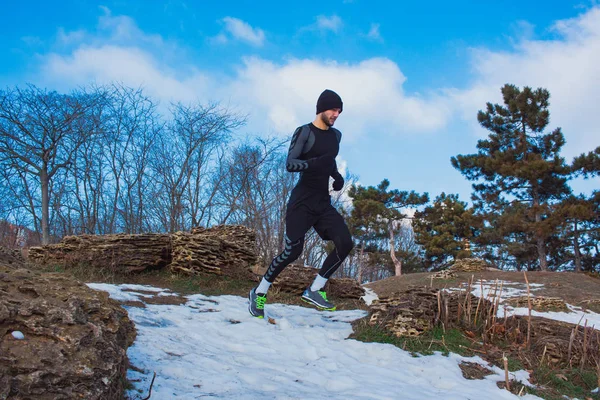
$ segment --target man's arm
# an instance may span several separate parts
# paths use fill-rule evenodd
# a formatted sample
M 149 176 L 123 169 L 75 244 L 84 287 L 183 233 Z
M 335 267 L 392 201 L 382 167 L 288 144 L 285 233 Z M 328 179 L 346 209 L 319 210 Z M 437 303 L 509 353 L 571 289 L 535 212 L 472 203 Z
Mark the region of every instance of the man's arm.
M 328 170 L 333 167 L 335 160 L 330 156 L 323 156 L 314 158 L 307 160 L 303 160 L 299 159 L 302 153 L 303 148 L 308 139 L 310 131 L 309 129 L 303 129 L 303 126 L 296 129 L 291 140 L 286 163 L 286 168 L 288 172 L 316 171 L 316 170 L 323 169 Z
M 343 178 L 341 174 L 339 172 L 337 168 L 337 164 L 334 160 L 334 166 L 333 171 L 330 176 L 335 180 L 339 180 L 339 179 L 343 180 Z
M 337 162 L 336 164 L 334 160 L 334 168 L 332 173 L 331 176 L 334 180 L 333 185 L 333 189 L 336 191 L 340 191 L 343 187 L 345 182 L 344 179 L 337 169 Z
M 344 184 L 344 180 L 342 176 L 339 172 L 337 168 L 337 164 L 334 160 L 334 166 L 331 175 L 330 175 L 334 180 L 333 186 L 334 190 L 338 191 L 342 189 Z M 336 129 L 335 131 L 337 136 L 338 144 L 341 142 L 341 133 L 340 131 Z

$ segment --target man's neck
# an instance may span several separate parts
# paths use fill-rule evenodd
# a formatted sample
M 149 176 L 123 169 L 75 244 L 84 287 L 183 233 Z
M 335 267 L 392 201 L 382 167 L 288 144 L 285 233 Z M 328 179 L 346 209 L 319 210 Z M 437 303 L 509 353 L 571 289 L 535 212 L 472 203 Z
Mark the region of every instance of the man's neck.
M 328 130 L 329 128 L 329 126 L 325 124 L 319 116 L 317 116 L 313 122 L 313 125 L 318 128 L 322 130 Z

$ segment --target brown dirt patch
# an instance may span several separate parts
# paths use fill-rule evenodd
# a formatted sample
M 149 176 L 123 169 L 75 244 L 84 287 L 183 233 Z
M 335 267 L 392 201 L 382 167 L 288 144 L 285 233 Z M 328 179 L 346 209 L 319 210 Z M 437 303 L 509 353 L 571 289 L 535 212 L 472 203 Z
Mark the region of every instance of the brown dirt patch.
M 156 292 L 152 291 L 132 289 L 128 289 L 126 288 L 127 289 L 122 289 L 122 291 L 127 292 L 137 293 L 145 295 L 149 295 L 152 296 L 156 294 Z
M 146 304 L 165 305 L 179 305 L 184 304 L 188 301 L 187 298 L 179 296 L 154 296 L 152 297 L 147 297 L 143 299 Z
M 583 273 L 563 272 L 545 272 L 533 271 L 526 274 L 530 283 L 541 284 L 545 286 L 538 290 L 532 291 L 532 295 L 550 297 L 560 297 L 567 303 L 600 313 L 600 280 Z M 407 290 L 409 286 L 431 286 L 435 288 L 457 288 L 467 283 L 473 275 L 475 281 L 482 279 L 490 281 L 501 280 L 525 284 L 525 279 L 522 272 L 493 271 L 483 271 L 479 272 L 457 272 L 457 277 L 453 279 L 431 279 L 432 273 L 420 273 L 408 274 L 398 277 L 393 277 L 364 285 L 372 289 L 379 297 L 383 297 Z
M 486 376 L 494 374 L 491 370 L 481 365 L 481 364 L 463 361 L 459 365 L 462 372 L 464 378 L 472 380 L 477 380 L 484 379 Z
M 134 307 L 141 308 L 145 308 L 146 306 L 144 302 L 138 301 L 129 300 L 127 301 L 119 301 L 120 304 L 124 306 Z

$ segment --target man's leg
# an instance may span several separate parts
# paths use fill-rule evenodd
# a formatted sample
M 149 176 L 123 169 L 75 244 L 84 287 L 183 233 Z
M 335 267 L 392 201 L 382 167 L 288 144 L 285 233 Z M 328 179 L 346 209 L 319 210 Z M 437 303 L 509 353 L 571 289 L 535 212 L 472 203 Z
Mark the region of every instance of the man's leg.
M 285 250 L 273 259 L 268 269 L 262 278 L 271 285 L 277 277 L 289 264 L 298 259 L 302 252 L 304 243 L 304 236 L 294 241 L 288 238 L 286 233 L 285 240 Z M 260 293 L 266 293 L 260 290 L 256 291 Z
M 260 318 L 264 318 L 264 307 L 267 297 L 267 292 L 277 276 L 282 272 L 284 268 L 299 257 L 303 250 L 304 236 L 295 241 L 291 241 L 286 235 L 285 240 L 286 244 L 283 252 L 273 259 L 266 273 L 265 273 L 258 286 L 252 289 L 249 294 L 249 311 L 251 315 Z
M 260 282 L 258 286 L 252 289 L 249 294 L 250 303 L 249 308 L 250 313 L 255 317 L 264 318 L 264 305 L 266 301 L 267 292 L 271 285 L 279 274 L 291 263 L 297 259 L 301 254 L 303 249 L 305 233 L 311 228 L 311 216 L 305 207 L 289 207 L 286 216 L 286 224 L 285 247 L 283 251 L 273 259 L 269 267 Z
M 339 267 L 353 248 L 353 243 L 351 235 L 347 226 L 342 216 L 331 206 L 319 219 L 315 225 L 315 229 L 323 240 L 333 240 L 335 247 L 326 258 L 320 270 L 312 284 L 303 294 L 303 299 L 323 309 L 334 310 L 335 306 L 327 300 L 326 295 L 322 290 L 330 277 Z

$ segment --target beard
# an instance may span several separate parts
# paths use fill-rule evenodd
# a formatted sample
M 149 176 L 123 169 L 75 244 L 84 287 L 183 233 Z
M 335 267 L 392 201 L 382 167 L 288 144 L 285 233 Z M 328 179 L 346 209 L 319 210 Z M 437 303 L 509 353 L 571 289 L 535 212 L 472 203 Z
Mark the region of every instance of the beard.
M 333 118 L 333 120 L 329 118 L 323 113 L 321 115 L 321 119 L 323 123 L 329 127 L 331 127 L 334 125 L 335 121 Z

